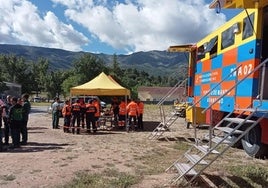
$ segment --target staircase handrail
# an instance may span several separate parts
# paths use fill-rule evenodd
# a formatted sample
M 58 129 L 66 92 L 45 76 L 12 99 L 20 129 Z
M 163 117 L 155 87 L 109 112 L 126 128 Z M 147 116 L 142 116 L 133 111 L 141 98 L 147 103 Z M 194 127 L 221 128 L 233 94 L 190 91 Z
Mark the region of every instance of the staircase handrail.
M 202 111 L 202 113 L 206 112 L 209 109 L 221 99 L 225 96 L 238 85 L 242 82 L 252 74 L 256 72 L 258 70 L 268 62 L 268 58 L 267 57 L 264 61 L 257 66 L 245 76 L 234 85 L 221 95 L 212 103 L 206 108 Z
M 213 87 L 206 93 L 205 94 L 205 95 L 201 97 L 201 98 L 188 108 L 188 110 L 189 110 L 196 106 L 203 98 L 207 96 L 217 87 L 227 79 L 228 79 L 230 75 L 231 75 L 241 67 L 243 65 L 239 65 L 236 69 L 233 70 L 225 77 Z
M 178 88 L 184 84 L 185 84 L 185 83 L 188 79 L 189 78 L 184 79 L 186 80 L 180 81 L 170 90 L 169 91 L 165 96 L 161 98 L 159 102 L 158 101 L 157 105 L 162 105 L 165 101 L 166 97 L 167 98 L 174 93 L 177 89 Z

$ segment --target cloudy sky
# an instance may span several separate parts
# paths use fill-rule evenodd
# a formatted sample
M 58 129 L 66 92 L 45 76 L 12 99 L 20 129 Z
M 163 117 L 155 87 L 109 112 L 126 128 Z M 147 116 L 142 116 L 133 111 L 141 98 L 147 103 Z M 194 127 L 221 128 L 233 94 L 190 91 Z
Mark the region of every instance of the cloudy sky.
M 139 51 L 161 50 L 165 50 L 171 45 L 194 43 L 216 28 L 221 25 L 234 14 L 232 11 L 226 11 L 219 14 L 207 7 L 212 0 L 0 0 L 0 44 L 17 44 L 64 49 L 72 51 L 86 51 L 95 53 L 118 54 L 127 54 Z

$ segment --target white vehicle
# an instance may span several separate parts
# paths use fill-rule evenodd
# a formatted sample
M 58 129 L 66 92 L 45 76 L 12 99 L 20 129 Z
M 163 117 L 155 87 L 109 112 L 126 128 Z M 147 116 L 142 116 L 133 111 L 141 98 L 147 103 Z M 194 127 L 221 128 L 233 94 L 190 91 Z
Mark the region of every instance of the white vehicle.
M 41 102 L 41 97 L 34 97 L 33 102 L 38 103 L 36 102 Z

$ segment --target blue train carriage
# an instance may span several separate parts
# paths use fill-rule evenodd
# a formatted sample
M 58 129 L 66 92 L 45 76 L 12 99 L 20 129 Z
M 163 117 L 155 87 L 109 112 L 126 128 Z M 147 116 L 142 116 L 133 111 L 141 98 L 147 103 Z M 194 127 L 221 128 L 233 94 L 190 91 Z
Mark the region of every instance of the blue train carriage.
M 252 114 L 250 119 L 259 120 L 259 123 L 238 142 L 235 146 L 242 145 L 246 153 L 252 156 L 262 157 L 268 153 L 267 145 L 268 143 L 268 113 L 268 87 L 264 84 L 268 82 L 268 71 L 267 67 L 268 49 L 268 1 L 260 0 L 256 1 L 246 0 L 216 0 L 211 3 L 210 8 L 217 8 L 217 10 L 224 8 L 242 9 L 240 13 L 216 30 L 212 32 L 194 45 L 189 45 L 186 51 L 189 52 L 188 91 L 189 101 L 193 101 L 198 108 L 206 109 L 206 122 L 211 125 L 215 125 L 222 120 L 225 115 L 230 113 L 235 117 L 242 113 L 244 118 Z M 168 51 L 181 51 L 179 46 L 171 46 Z M 240 129 L 245 129 L 246 124 Z

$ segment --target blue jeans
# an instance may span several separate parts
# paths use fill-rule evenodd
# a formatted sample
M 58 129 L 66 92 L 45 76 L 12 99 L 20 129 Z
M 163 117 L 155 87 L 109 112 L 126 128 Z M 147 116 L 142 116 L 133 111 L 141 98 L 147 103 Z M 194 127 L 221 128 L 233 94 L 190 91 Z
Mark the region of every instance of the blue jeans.
M 53 111 L 52 114 L 52 127 L 53 129 L 58 128 L 59 124 L 59 112 L 57 111 Z

